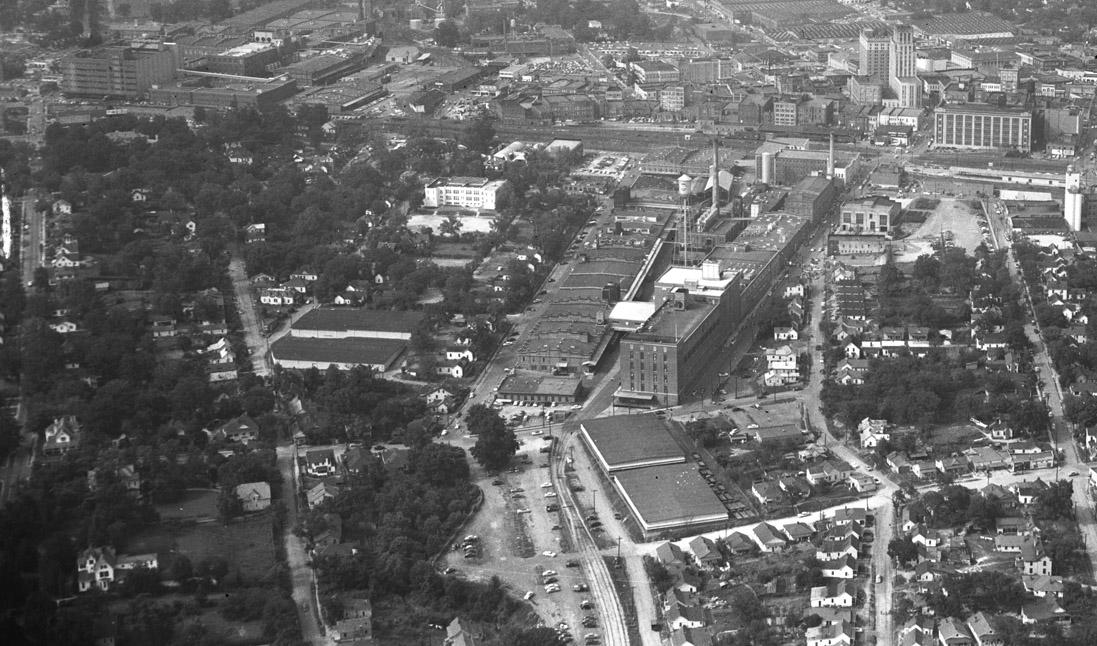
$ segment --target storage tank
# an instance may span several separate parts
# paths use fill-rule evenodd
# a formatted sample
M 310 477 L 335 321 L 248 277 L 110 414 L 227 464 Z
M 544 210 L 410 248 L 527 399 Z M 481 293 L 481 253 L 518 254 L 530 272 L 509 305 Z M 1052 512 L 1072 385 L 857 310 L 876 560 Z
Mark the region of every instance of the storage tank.
M 760 182 L 767 184 L 772 184 L 775 173 L 775 155 L 771 152 L 764 152 L 761 157 L 762 161 L 761 168 L 761 173 Z
M 678 195 L 683 198 L 688 197 L 691 193 L 691 187 L 692 179 L 688 174 L 683 174 L 677 179 L 678 189 Z

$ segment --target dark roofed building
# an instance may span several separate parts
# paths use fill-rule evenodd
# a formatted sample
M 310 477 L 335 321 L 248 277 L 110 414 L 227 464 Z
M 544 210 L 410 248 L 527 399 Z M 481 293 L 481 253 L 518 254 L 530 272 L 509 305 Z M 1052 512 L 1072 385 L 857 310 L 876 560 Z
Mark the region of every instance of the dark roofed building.
M 380 373 L 391 369 L 403 352 L 407 344 L 405 341 L 386 338 L 311 338 L 288 335 L 276 341 L 271 347 L 271 355 L 273 362 L 286 368 L 305 370 L 314 367 L 323 371 L 332 366 L 342 370 L 348 370 L 362 365 Z
M 623 415 L 584 420 L 580 425 L 581 436 L 596 458 L 602 469 L 607 473 L 649 466 L 680 463 L 685 462 L 684 452 L 667 429 L 667 422 L 654 415 Z

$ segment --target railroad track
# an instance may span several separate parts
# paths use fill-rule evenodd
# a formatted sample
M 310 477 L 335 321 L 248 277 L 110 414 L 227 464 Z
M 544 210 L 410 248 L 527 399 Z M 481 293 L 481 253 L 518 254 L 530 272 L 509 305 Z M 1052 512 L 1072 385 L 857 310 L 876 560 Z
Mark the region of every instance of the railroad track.
M 603 643 L 607 646 L 628 646 L 629 642 L 627 625 L 625 621 L 624 610 L 605 562 L 579 510 L 575 494 L 567 484 L 563 446 L 566 438 L 561 433 L 554 444 L 551 456 L 551 478 L 558 494 L 566 499 L 566 504 L 561 506 L 561 516 L 568 529 L 590 586 L 591 597 L 595 604 Z M 567 434 L 568 442 L 575 436 Z

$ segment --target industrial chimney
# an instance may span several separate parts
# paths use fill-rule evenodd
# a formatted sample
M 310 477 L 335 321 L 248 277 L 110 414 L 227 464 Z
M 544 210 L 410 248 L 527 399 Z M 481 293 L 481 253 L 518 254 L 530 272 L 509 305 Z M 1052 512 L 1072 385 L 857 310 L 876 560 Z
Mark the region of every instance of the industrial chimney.
M 827 161 L 827 170 L 826 175 L 827 179 L 833 179 L 834 175 L 834 136 L 831 132 L 829 139 L 829 149 Z
M 719 172 L 718 168 L 719 156 L 719 147 L 718 138 L 714 133 L 713 140 L 713 155 L 712 164 L 710 172 L 710 177 L 712 186 L 711 191 L 712 206 L 714 213 L 718 215 L 719 209 Z

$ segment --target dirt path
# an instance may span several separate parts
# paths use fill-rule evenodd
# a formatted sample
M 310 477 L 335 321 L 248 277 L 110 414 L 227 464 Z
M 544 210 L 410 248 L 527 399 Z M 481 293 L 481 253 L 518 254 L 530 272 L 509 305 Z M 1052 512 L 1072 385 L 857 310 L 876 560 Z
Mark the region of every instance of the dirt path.
M 309 564 L 303 540 L 292 532 L 297 522 L 297 489 L 294 473 L 294 459 L 295 447 L 291 445 L 277 446 L 277 463 L 282 476 L 283 501 L 286 507 L 286 515 L 283 532 L 287 564 L 290 570 L 293 587 L 292 597 L 297 608 L 303 641 L 316 646 L 329 646 L 334 643 L 326 635 L 319 622 L 319 610 L 315 590 L 315 573 Z

